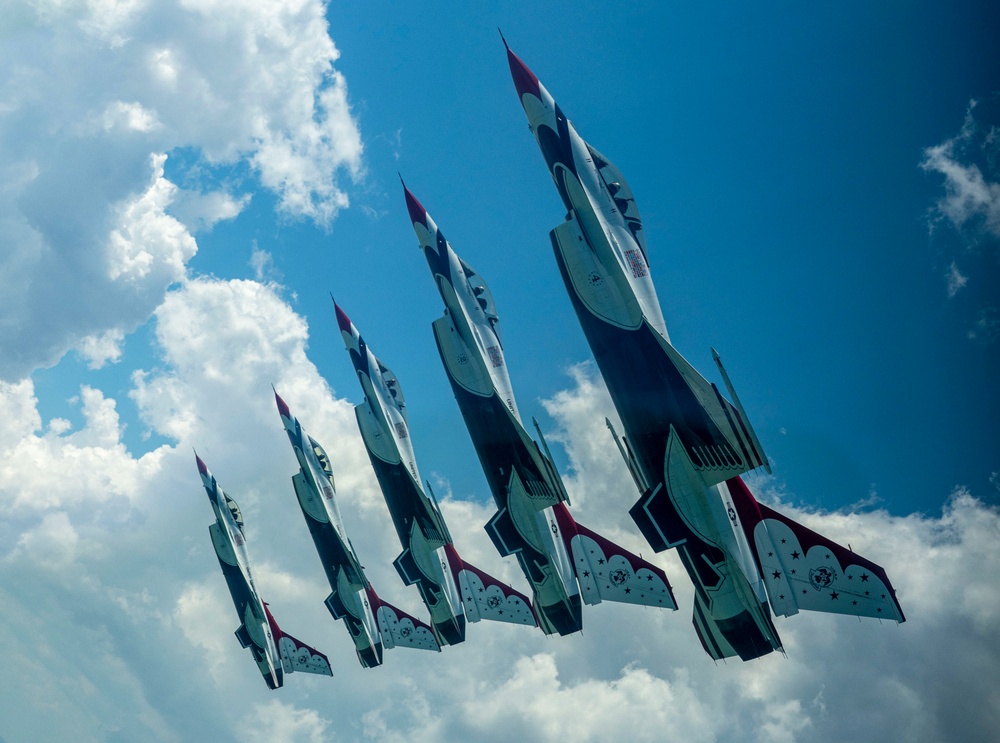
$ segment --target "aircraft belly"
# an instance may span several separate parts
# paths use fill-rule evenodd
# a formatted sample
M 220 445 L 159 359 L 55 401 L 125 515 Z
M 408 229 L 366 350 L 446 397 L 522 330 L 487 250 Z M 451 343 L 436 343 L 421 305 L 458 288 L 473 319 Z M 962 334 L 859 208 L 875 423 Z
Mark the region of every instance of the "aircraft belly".
M 355 557 L 342 540 L 338 532 L 328 523 L 324 524 L 314 521 L 307 517 L 306 521 L 312 537 L 316 551 L 324 568 L 331 588 L 336 588 L 337 575 L 341 570 L 346 571 L 352 582 L 359 586 L 363 586 L 365 581 Z
M 392 464 L 371 456 L 370 459 L 401 544 L 405 547 L 408 542 L 411 524 L 419 519 L 426 521 L 427 517 L 421 519 L 423 509 L 416 486 L 405 467 L 400 462 Z
M 645 320 L 634 331 L 604 321 L 588 311 L 575 291 L 565 263 L 557 249 L 556 258 L 581 325 L 623 424 L 625 434 L 646 480 L 651 483 L 659 482 L 662 476 L 667 436 L 671 425 L 675 427 L 685 448 L 710 447 L 728 442 L 726 437 L 708 415 L 678 369 L 665 352 L 653 328 Z

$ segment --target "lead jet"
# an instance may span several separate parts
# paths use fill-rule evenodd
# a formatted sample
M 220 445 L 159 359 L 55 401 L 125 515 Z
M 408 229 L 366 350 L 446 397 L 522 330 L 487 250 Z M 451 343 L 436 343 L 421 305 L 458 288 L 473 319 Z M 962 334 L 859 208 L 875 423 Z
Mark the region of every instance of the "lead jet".
M 404 397 L 396 376 L 377 359 L 342 309 L 335 304 L 339 327 L 365 395 L 365 401 L 355 408 L 358 425 L 403 549 L 393 564 L 406 585 L 416 584 L 431 616 L 431 623 L 439 643 L 453 645 L 464 641 L 466 620 L 476 622 L 483 618 L 527 625 L 536 625 L 529 598 L 461 559 L 434 497 L 423 490 L 409 433 Z
M 757 468 L 771 469 L 717 354 L 712 351 L 733 405 L 671 346 L 650 273 L 642 224 L 631 189 L 611 161 L 582 139 L 553 98 L 523 62 L 507 47 L 508 64 L 523 108 L 567 212 L 565 220 L 550 233 L 557 263 L 576 313 L 625 429 L 625 440 L 616 439 L 642 495 L 629 513 L 656 552 L 675 547 L 695 587 L 694 624 L 705 650 L 715 659 L 738 655 L 745 661 L 782 648 L 770 611 L 788 617 L 803 608 L 905 621 L 890 581 L 881 567 L 756 501 L 738 475 Z
M 535 612 L 543 632 L 566 635 L 582 629 L 582 602 L 597 604 L 603 599 L 677 609 L 664 571 L 575 521 L 568 508 L 568 497 L 550 457 L 543 452 L 524 428 L 513 394 L 500 337 L 499 319 L 492 294 L 482 277 L 456 254 L 433 220 L 409 190 L 403 187 L 411 222 L 445 305 L 445 313 L 432 324 L 439 353 L 499 511 L 485 527 L 501 556 L 514 555 L 532 587 Z
M 235 634 L 243 648 L 249 648 L 268 687 L 272 690 L 282 686 L 284 673 L 300 671 L 330 676 L 332 671 L 326 656 L 281 630 L 274 619 L 266 603 L 260 597 L 254 581 L 247 552 L 242 515 L 235 501 L 222 490 L 205 464 L 196 454 L 197 466 L 217 520 L 209 526 L 212 542 L 241 623 Z
M 305 432 L 284 401 L 275 390 L 275 399 L 282 422 L 300 466 L 300 471 L 292 477 L 293 486 L 301 509 L 332 590 L 324 602 L 334 619 L 343 620 L 355 645 L 359 661 L 363 667 L 373 667 L 382 664 L 384 649 L 398 646 L 441 651 L 430 627 L 416 618 L 380 599 L 372 587 L 345 531 L 336 498 L 336 487 L 329 459 L 323 447 Z

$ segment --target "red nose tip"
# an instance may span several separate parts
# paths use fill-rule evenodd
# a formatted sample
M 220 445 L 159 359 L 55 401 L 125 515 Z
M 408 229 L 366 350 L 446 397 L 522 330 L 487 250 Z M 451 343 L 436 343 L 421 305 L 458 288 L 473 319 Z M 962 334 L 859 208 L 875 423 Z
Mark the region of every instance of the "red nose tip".
M 507 47 L 507 51 L 508 61 L 513 80 L 519 96 L 523 97 L 527 92 L 541 99 L 539 81 L 532 71 Z
M 279 412 L 284 418 L 291 419 L 290 410 L 286 404 L 276 391 L 274 393 L 276 402 Z
M 335 301 L 335 307 L 338 324 L 341 331 L 350 333 L 352 324 L 349 318 Z
M 418 223 L 426 226 L 426 211 L 417 199 L 413 195 L 404 184 L 404 190 L 407 207 L 412 223 Z

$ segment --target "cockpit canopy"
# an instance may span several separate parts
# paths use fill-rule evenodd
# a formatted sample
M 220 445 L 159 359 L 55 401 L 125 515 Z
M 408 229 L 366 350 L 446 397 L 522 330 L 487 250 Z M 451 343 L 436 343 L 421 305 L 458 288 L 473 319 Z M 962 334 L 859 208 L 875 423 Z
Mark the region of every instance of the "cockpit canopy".
M 498 339 L 502 342 L 499 325 L 499 319 L 494 299 L 488 286 L 480 275 L 468 264 L 464 260 L 459 259 L 464 273 L 478 302 Z
M 395 375 L 390 369 L 379 361 L 379 372 L 387 389 L 389 390 L 393 400 L 403 417 L 404 421 L 408 420 L 405 407 L 405 399 L 400 385 Z
M 224 499 L 234 521 L 242 533 L 244 524 L 241 512 L 235 501 L 223 492 Z
M 618 209 L 636 240 L 647 262 L 648 258 L 641 220 L 633 194 L 623 175 L 614 164 L 588 143 L 587 146 L 599 173 Z
M 330 464 L 329 458 L 323 447 L 310 436 L 306 435 L 312 448 L 313 452 L 323 471 L 333 483 L 334 479 L 332 468 Z

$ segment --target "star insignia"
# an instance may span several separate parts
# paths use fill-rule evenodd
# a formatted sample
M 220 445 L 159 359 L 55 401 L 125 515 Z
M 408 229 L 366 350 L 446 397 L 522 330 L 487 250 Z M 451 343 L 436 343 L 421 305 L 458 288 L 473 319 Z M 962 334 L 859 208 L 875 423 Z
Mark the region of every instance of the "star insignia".
M 773 578 L 776 579 L 780 578 L 781 573 L 779 571 L 775 570 L 773 573 Z
M 835 592 L 832 592 L 831 595 L 831 599 L 833 600 L 837 600 L 839 597 L 839 593 Z
M 786 542 L 786 539 L 782 539 L 781 542 L 783 544 L 787 543 Z
M 629 594 L 631 593 L 631 589 L 629 588 L 625 588 L 624 590 L 625 594 Z
M 602 565 L 605 564 L 605 560 L 602 558 L 598 560 L 598 564 Z
M 768 557 L 773 557 L 773 552 L 768 552 Z
M 861 581 L 864 582 L 868 582 L 869 575 L 865 573 L 864 572 L 861 576 Z
M 798 551 L 794 551 L 791 554 L 793 560 L 797 560 L 800 558 L 800 554 Z
M 652 581 L 653 577 L 652 575 L 647 575 L 646 577 L 647 581 Z
M 590 576 L 590 572 L 588 571 L 584 571 L 583 574 L 584 577 L 588 577 Z

